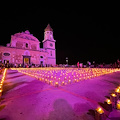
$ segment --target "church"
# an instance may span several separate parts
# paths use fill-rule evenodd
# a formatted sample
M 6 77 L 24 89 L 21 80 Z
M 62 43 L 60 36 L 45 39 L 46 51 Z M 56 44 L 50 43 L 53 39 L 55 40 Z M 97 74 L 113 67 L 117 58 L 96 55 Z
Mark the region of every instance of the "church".
M 5 64 L 7 63 L 21 65 L 33 65 L 31 64 L 46 66 L 55 66 L 56 64 L 56 55 L 55 42 L 53 35 L 53 30 L 49 24 L 48 24 L 44 31 L 44 40 L 42 41 L 43 45 L 43 48 L 40 48 L 40 41 L 27 30 L 25 32 L 17 33 L 13 35 L 11 35 L 11 39 L 10 43 L 9 43 L 5 46 L 0 46 L 0 61 Z

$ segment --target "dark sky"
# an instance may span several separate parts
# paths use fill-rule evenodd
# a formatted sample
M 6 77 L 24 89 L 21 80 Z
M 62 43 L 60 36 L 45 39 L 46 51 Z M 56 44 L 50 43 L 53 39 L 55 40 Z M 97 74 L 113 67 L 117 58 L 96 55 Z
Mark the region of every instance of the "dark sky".
M 12 35 L 18 32 L 23 32 L 21 31 L 29 30 L 31 34 L 32 34 L 40 40 L 41 43 L 44 38 L 44 30 L 48 23 L 50 24 L 53 29 L 54 33 L 54 38 L 56 41 L 56 50 L 57 64 L 64 63 L 65 63 L 65 59 L 67 56 L 69 60 L 69 64 L 76 64 L 79 60 L 79 62 L 83 62 L 85 65 L 87 61 L 93 62 L 91 61 L 96 61 L 96 63 L 113 63 L 118 59 L 120 59 L 120 32 L 120 28 L 119 9 L 116 8 L 118 7 L 112 6 L 98 7 L 94 8 L 86 6 L 82 6 L 82 4 L 74 6 L 75 5 L 63 5 L 65 6 L 58 5 L 60 6 L 56 5 L 53 4 L 52 6 L 48 4 L 47 6 L 44 4 L 32 4 L 34 3 L 28 4 L 18 3 L 14 4 L 10 3 L 12 4 L 8 4 L 8 6 L 4 6 L 6 4 L 3 4 L 3 7 L 0 10 L 1 15 L 0 20 L 0 33 L 1 31 L 0 45 L 5 45 L 10 42 L 11 36 Z

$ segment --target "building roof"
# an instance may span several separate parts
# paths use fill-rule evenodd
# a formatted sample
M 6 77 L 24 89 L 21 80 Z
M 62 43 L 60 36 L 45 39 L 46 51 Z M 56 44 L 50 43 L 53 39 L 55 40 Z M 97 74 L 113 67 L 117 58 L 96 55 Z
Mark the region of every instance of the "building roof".
M 21 38 L 34 41 L 40 41 L 34 36 L 32 35 L 34 34 L 30 34 L 30 33 L 27 29 L 25 32 L 17 33 L 11 36 L 11 40 L 13 37 L 17 38 Z
M 45 29 L 45 31 L 53 31 L 53 30 L 50 25 L 49 23 Z

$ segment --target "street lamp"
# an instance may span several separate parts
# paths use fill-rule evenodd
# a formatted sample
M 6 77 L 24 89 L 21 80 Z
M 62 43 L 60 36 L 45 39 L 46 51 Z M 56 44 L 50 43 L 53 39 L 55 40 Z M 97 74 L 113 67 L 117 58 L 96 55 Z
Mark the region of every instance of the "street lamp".
M 68 57 L 66 57 L 66 64 L 68 64 Z

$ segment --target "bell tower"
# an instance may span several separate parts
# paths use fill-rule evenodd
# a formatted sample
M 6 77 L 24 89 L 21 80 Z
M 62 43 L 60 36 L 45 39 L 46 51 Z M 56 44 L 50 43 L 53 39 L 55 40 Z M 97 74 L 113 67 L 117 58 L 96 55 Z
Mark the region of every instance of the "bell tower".
M 50 65 L 55 66 L 56 64 L 56 53 L 55 44 L 56 40 L 55 42 L 53 35 L 53 30 L 49 24 L 48 24 L 44 31 L 44 40 L 42 41 L 43 43 L 43 47 L 48 53 L 48 62 L 46 62 Z

